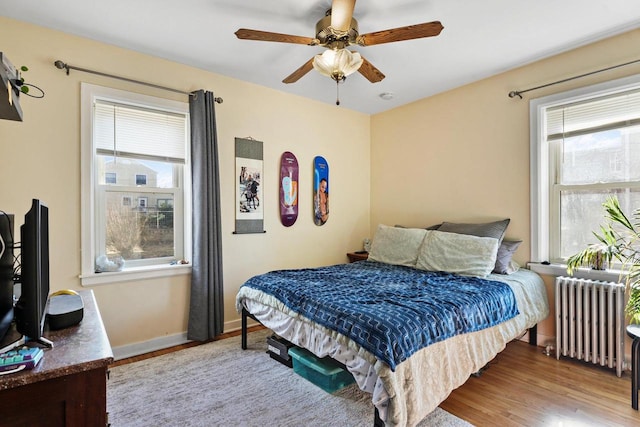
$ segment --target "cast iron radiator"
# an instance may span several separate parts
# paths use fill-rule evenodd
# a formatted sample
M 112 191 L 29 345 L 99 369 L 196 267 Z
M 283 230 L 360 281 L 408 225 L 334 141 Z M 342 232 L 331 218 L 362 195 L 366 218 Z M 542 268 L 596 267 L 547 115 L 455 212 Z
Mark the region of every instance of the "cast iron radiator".
M 624 284 L 567 277 L 557 277 L 555 284 L 556 329 L 556 355 L 559 360 L 561 355 L 611 368 L 616 368 L 617 377 L 621 377 L 624 366 L 624 330 L 625 326 L 624 307 Z

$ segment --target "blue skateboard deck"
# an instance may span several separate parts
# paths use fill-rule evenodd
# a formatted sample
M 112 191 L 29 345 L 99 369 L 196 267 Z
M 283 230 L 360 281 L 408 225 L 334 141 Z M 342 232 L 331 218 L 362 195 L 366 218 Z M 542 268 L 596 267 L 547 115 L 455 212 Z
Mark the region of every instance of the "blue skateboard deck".
M 329 166 L 327 161 L 321 156 L 316 156 L 314 159 L 314 187 L 313 191 L 314 205 L 314 223 L 319 226 L 323 225 L 327 222 L 329 215 Z

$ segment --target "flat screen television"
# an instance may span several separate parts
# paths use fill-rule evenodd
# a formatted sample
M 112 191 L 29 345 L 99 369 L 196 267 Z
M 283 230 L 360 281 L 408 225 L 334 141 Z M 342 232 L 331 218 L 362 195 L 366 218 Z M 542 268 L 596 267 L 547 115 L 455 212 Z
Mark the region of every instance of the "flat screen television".
M 21 227 L 21 239 L 20 246 L 21 250 L 20 271 L 19 281 L 21 290 L 20 296 L 14 308 L 17 331 L 30 340 L 35 340 L 50 347 L 54 344 L 42 336 L 49 295 L 49 227 L 48 208 L 39 200 L 33 199 L 31 208 L 26 214 L 24 223 Z
M 14 245 L 13 236 L 13 215 L 0 210 L 0 343 L 9 330 L 13 321 L 14 316 L 13 305 L 13 297 L 14 293 L 13 286 L 14 263 L 13 250 Z

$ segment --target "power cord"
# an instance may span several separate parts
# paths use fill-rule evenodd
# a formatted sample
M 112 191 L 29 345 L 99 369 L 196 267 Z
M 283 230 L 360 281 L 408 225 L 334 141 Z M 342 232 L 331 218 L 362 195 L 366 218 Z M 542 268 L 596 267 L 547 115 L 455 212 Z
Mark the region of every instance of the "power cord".
M 21 247 L 20 243 L 14 241 L 13 230 L 11 222 L 8 214 L 4 211 L 0 209 L 0 219 L 5 218 L 7 222 L 10 240 L 13 244 L 9 245 L 0 234 L 0 257 L 1 259 L 7 249 L 20 249 Z M 19 273 L 21 269 L 21 264 L 19 258 L 14 252 L 12 261 L 13 269 L 13 281 L 16 282 L 19 277 Z
M 13 231 L 11 228 L 11 223 L 9 217 L 7 213 L 1 210 L 0 209 L 0 214 L 6 219 L 8 226 L 9 233 L 11 240 L 12 242 L 13 240 Z M 7 248 L 7 247 L 6 243 L 1 234 L 0 235 L 0 259 L 2 258 Z

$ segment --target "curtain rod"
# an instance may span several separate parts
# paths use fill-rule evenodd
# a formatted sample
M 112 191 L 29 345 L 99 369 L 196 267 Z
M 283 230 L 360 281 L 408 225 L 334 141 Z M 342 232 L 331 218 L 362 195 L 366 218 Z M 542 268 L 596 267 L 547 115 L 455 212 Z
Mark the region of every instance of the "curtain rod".
M 535 87 L 520 91 L 513 91 L 509 92 L 508 97 L 513 98 L 517 96 L 521 99 L 524 99 L 521 95 L 523 93 L 543 88 L 557 84 L 567 82 L 576 79 L 588 76 L 602 72 L 607 71 L 640 62 L 640 58 L 632 61 L 621 64 L 616 65 L 598 70 L 575 76 L 564 79 Z
M 141 81 L 119 76 L 88 69 L 74 66 L 67 64 L 60 60 L 56 60 L 54 63 L 55 67 L 62 70 L 66 70 L 66 74 L 69 75 L 70 70 L 75 70 L 83 72 L 89 73 L 121 80 L 133 83 L 149 86 L 155 88 L 173 92 L 182 94 L 186 95 L 190 95 L 193 93 L 158 85 Z M 220 97 L 214 97 L 215 102 L 220 104 L 223 103 L 223 99 Z

